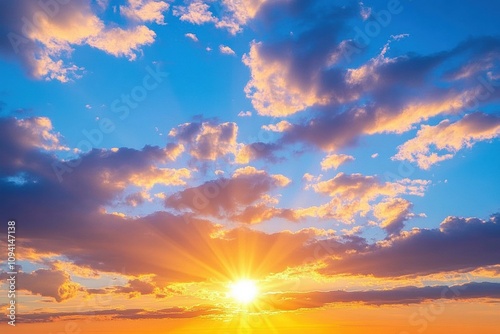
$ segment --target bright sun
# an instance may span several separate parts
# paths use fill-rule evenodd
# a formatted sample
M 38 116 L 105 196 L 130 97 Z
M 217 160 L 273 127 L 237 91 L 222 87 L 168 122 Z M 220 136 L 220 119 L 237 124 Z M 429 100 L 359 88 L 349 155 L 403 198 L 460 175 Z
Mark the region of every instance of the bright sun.
M 230 287 L 230 295 L 239 302 L 243 304 L 247 304 L 250 303 L 257 297 L 258 291 L 256 284 L 254 281 L 246 279 L 240 280 L 231 284 Z

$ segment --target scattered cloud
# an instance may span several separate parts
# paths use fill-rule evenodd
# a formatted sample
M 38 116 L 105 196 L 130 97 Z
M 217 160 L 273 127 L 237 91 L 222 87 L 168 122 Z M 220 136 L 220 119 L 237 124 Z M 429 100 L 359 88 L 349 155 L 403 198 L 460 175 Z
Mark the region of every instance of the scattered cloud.
M 213 161 L 228 154 L 236 154 L 237 148 L 237 142 L 238 124 L 231 122 L 218 124 L 212 121 L 198 121 L 194 122 L 182 124 L 173 129 L 169 132 L 169 136 L 173 139 L 187 146 L 190 154 L 193 159 L 202 160 L 209 160 Z
M 210 22 L 216 22 L 217 20 L 209 10 L 209 5 L 200 0 L 196 0 L 191 2 L 188 6 L 175 6 L 173 10 L 173 15 L 178 16 L 181 21 L 184 21 L 198 25 L 204 24 Z
M 500 117 L 494 114 L 488 114 L 477 112 L 465 116 L 457 122 L 452 123 L 448 120 L 444 120 L 435 126 L 422 125 L 415 138 L 411 139 L 402 145 L 398 147 L 398 153 L 392 158 L 398 160 L 407 160 L 411 162 L 416 162 L 421 169 L 428 169 L 434 164 L 451 158 L 460 150 L 464 148 L 470 148 L 478 142 L 497 138 L 500 134 Z M 439 154 L 440 151 L 447 153 Z
M 355 160 L 353 156 L 342 154 L 330 154 L 322 160 L 321 165 L 321 170 L 337 169 L 340 167 L 339 166 L 347 162 L 353 161 Z
M 239 117 L 250 117 L 252 116 L 252 112 L 250 111 L 240 111 L 238 114 Z
M 135 21 L 144 22 L 149 22 L 153 21 L 158 24 L 165 25 L 163 12 L 167 11 L 171 5 L 163 1 L 151 0 L 128 0 L 127 6 L 119 6 L 121 14 L 130 19 Z
M 219 45 L 219 50 L 222 54 L 231 55 L 236 55 L 234 51 L 229 47 L 224 45 Z
M 198 42 L 199 40 L 197 36 L 195 34 L 191 33 L 186 33 L 185 36 L 186 37 L 190 39 L 195 42 Z

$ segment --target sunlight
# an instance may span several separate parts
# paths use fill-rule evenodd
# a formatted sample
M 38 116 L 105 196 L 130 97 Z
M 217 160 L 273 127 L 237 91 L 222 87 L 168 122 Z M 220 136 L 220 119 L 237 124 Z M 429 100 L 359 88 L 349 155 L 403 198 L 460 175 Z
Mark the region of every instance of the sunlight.
M 243 279 L 245 280 L 240 280 L 230 285 L 230 294 L 234 299 L 240 303 L 245 304 L 251 303 L 257 297 L 258 291 L 255 281 L 247 279 Z

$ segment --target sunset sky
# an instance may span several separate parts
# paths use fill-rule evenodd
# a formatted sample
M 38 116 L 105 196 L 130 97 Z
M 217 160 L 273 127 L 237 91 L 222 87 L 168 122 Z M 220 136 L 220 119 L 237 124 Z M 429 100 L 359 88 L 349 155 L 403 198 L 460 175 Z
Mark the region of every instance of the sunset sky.
M 0 333 L 291 333 L 498 334 L 500 319 L 500 5 L 498 1 L 391 0 L 355 1 L 339 0 L 0 0 L 0 250 Z M 7 221 L 16 223 L 17 316 L 15 327 L 8 325 Z

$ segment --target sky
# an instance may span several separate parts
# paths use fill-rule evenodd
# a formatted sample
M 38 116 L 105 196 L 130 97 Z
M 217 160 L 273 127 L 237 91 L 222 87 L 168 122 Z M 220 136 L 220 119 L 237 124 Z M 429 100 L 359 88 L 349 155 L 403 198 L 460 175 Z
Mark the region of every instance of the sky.
M 494 1 L 392 0 L 355 1 L 309 0 L 17 0 L 0 0 L 0 207 L 1 225 L 0 304 L 2 333 L 395 333 L 497 333 L 500 323 L 500 140 L 500 4 Z M 11 271 L 16 273 L 15 299 L 9 297 Z M 16 307 L 16 326 L 8 325 L 11 301 Z M 9 267 L 9 251 L 15 256 L 15 266 Z

